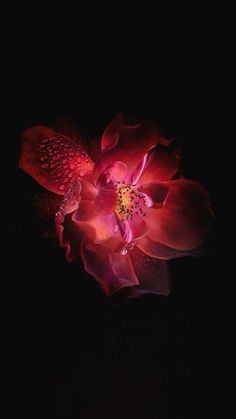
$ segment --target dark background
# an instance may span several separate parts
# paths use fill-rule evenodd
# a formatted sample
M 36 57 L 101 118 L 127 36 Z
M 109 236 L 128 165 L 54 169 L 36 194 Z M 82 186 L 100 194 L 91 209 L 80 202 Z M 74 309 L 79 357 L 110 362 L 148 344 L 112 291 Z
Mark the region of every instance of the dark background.
M 12 307 L 14 344 L 12 350 L 17 366 L 17 391 L 20 395 L 20 411 L 27 412 L 33 410 L 30 417 L 43 419 L 54 418 L 121 418 L 154 419 L 191 418 L 201 411 L 209 397 L 211 382 L 212 345 L 211 336 L 214 326 L 214 300 L 216 244 L 215 235 L 208 255 L 200 258 L 186 258 L 170 262 L 172 277 L 172 294 L 168 297 L 146 296 L 119 307 L 105 297 L 94 280 L 75 263 L 68 264 L 63 251 L 53 241 L 42 238 L 41 232 L 42 226 L 32 206 L 32 196 L 42 189 L 30 178 L 17 168 L 14 186 L 14 198 L 17 203 L 17 210 L 12 220 L 14 231 L 14 268 L 18 271 L 9 282 L 12 289 Z M 182 167 L 185 177 L 199 180 L 209 191 L 214 211 L 218 210 L 218 191 L 216 183 L 217 167 L 215 152 L 216 137 L 215 124 L 217 106 L 211 72 L 205 65 L 199 66 L 198 57 L 183 60 L 180 54 L 172 55 L 168 63 L 154 51 L 148 55 L 143 47 L 140 59 L 126 60 L 121 53 L 111 61 L 98 54 L 83 58 L 76 69 L 60 55 L 51 67 L 48 60 L 36 57 L 15 74 L 14 87 L 10 93 L 12 121 L 10 130 L 16 168 L 20 151 L 20 135 L 27 127 L 37 124 L 52 126 L 60 116 L 72 116 L 83 134 L 99 136 L 111 119 L 119 112 L 132 116 L 151 119 L 158 123 L 166 135 L 175 139 L 180 144 L 182 153 Z M 158 57 L 161 65 L 153 65 Z

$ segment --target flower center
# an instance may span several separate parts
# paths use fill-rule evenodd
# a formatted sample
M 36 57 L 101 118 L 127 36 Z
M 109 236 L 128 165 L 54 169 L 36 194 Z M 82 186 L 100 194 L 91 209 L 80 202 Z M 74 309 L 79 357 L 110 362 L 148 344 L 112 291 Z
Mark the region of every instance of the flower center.
M 121 221 L 132 220 L 134 215 L 144 216 L 146 215 L 145 210 L 148 206 L 147 197 L 142 191 L 142 187 L 138 187 L 127 185 L 117 185 L 117 199 L 115 207 L 115 211 L 117 215 Z

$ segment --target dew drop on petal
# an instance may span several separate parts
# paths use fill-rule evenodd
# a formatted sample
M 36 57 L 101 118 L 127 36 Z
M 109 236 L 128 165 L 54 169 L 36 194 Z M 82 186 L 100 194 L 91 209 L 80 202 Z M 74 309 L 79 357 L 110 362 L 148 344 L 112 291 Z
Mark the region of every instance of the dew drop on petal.
M 125 247 L 121 249 L 120 252 L 121 255 L 126 255 L 128 253 L 128 249 Z

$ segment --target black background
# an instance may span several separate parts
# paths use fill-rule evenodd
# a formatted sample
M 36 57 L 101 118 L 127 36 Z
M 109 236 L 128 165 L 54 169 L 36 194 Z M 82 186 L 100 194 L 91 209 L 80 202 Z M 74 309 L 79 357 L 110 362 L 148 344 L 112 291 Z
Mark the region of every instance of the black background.
M 218 207 L 218 192 L 216 182 L 217 168 L 215 153 L 215 111 L 217 107 L 211 71 L 197 56 L 183 58 L 180 53 L 163 56 L 154 49 L 147 52 L 144 45 L 138 55 L 134 52 L 126 58 L 120 50 L 113 58 L 94 52 L 79 57 L 80 63 L 74 68 L 74 55 L 70 60 L 62 54 L 53 60 L 34 53 L 20 69 L 14 75 L 14 87 L 10 94 L 12 122 L 10 129 L 16 174 L 14 186 L 14 199 L 17 204 L 17 211 L 13 218 L 14 238 L 14 257 L 11 261 L 18 273 L 11 278 L 14 346 L 12 350 L 17 366 L 17 381 L 21 410 L 26 413 L 32 409 L 31 417 L 38 418 L 145 418 L 192 418 L 208 398 L 208 388 L 211 382 L 211 334 L 214 327 L 214 298 L 216 245 L 214 236 L 209 254 L 198 259 L 186 258 L 170 262 L 172 277 L 172 293 L 169 297 L 145 296 L 119 308 L 106 298 L 94 280 L 75 263 L 69 264 L 65 259 L 64 251 L 52 241 L 41 237 L 41 225 L 31 205 L 32 196 L 41 189 L 33 180 L 17 168 L 20 149 L 20 135 L 27 127 L 37 124 L 52 126 L 60 116 L 71 116 L 82 132 L 88 135 L 101 135 L 103 129 L 117 113 L 153 120 L 159 124 L 166 135 L 176 139 L 182 149 L 182 167 L 185 177 L 199 180 L 209 191 L 216 216 Z

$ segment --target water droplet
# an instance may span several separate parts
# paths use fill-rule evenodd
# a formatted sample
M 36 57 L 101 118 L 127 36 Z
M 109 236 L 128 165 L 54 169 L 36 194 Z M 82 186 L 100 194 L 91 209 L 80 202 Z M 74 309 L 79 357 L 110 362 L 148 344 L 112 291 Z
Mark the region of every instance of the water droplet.
M 63 185 L 59 186 L 60 191 L 61 190 L 64 190 L 66 188 L 64 187 L 66 186 Z
M 126 255 L 128 252 L 128 250 L 125 246 L 124 248 L 120 250 L 120 254 L 122 255 Z

